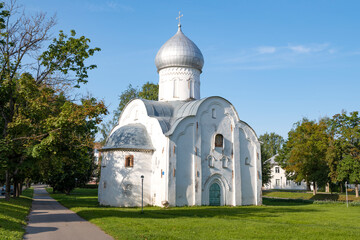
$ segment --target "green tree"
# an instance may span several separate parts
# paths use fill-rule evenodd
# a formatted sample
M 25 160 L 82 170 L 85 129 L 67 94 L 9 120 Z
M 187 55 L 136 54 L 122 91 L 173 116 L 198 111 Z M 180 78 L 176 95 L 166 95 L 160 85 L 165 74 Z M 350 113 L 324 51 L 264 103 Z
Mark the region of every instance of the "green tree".
M 134 88 L 130 83 L 127 89 L 123 91 L 119 97 L 120 102 L 117 108 L 114 112 L 113 114 L 113 118 L 109 121 L 105 123 L 102 124 L 100 130 L 102 137 L 101 141 L 103 145 L 104 144 L 108 135 L 109 135 L 111 131 L 117 124 L 119 120 L 120 115 L 122 111 L 127 104 L 129 102 L 133 99 L 140 98 L 150 100 L 158 100 L 158 91 L 159 87 L 158 84 L 154 84 L 149 82 L 146 82 L 142 87 L 140 91 L 138 88 Z
M 283 149 L 280 150 L 279 155 L 276 159 L 286 171 L 287 177 L 297 182 L 300 182 L 304 180 L 308 183 L 313 182 L 313 193 L 315 196 L 317 189 L 317 185 L 325 185 L 330 180 L 328 179 L 329 169 L 326 159 L 326 153 L 329 146 L 329 135 L 327 131 L 328 126 L 325 120 L 321 120 L 317 123 L 304 118 L 303 120 L 295 124 L 293 129 L 288 134 L 288 139 L 285 143 Z
M 359 189 L 358 185 L 360 181 L 360 117 L 357 111 L 353 111 L 348 116 L 346 112 L 339 114 L 334 115 L 330 122 L 332 132 L 334 137 L 332 150 L 328 152 L 327 157 L 328 161 L 332 167 L 330 172 L 330 176 L 332 177 L 333 181 L 346 181 L 355 184 L 356 197 L 360 196 L 359 195 Z
M 72 87 L 79 87 L 79 83 L 86 83 L 87 71 L 96 67 L 95 65 L 86 65 L 85 60 L 94 54 L 100 48 L 90 48 L 88 44 L 91 41 L 83 36 L 75 39 L 75 31 L 71 31 L 70 38 L 61 31 L 58 38 L 54 38 L 52 42 L 44 53 L 38 52 L 49 39 L 50 31 L 55 23 L 54 18 L 47 18 L 45 14 L 41 13 L 34 16 L 17 15 L 21 10 L 16 6 L 14 0 L 4 5 L 0 4 L 0 8 L 5 8 L 0 14 L 0 110 L 1 114 L 0 121 L 0 143 L 1 147 L 0 162 L 1 171 L 5 172 L 7 189 L 6 197 L 8 201 L 10 190 L 10 179 L 16 180 L 24 177 L 26 165 L 34 166 L 31 161 L 36 161 L 40 156 L 35 159 L 32 150 L 37 145 L 55 132 L 59 132 L 60 128 L 50 128 L 46 127 L 52 117 L 61 117 L 61 108 L 66 102 L 70 102 L 65 96 L 64 89 Z M 86 116 L 87 122 L 91 124 L 91 119 L 96 118 L 95 113 Z M 31 57 L 35 57 L 34 62 L 29 64 Z M 24 57 L 28 57 L 25 64 Z M 20 75 L 24 72 L 29 74 Z
M 261 150 L 262 172 L 262 177 L 263 185 L 264 185 L 270 182 L 271 178 L 271 169 L 272 167 L 270 161 L 266 161 L 268 160 L 273 156 L 277 154 L 278 154 L 284 143 L 284 141 L 283 137 L 273 132 L 271 133 L 266 133 L 260 136 L 259 139 L 261 143 Z

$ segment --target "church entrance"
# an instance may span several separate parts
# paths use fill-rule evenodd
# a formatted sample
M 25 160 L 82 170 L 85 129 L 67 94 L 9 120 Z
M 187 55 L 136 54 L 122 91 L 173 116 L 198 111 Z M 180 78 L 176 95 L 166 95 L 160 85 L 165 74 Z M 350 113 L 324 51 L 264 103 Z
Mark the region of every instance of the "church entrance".
M 215 183 L 214 183 L 210 186 L 209 193 L 209 205 L 212 206 L 220 206 L 220 196 L 221 198 L 220 188 L 219 184 Z

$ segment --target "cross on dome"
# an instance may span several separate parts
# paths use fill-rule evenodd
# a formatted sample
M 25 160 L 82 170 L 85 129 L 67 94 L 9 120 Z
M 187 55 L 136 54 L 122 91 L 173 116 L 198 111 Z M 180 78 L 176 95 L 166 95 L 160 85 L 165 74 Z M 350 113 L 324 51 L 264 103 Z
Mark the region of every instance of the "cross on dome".
M 181 26 L 181 22 L 180 21 L 182 16 L 183 18 L 183 13 L 182 15 L 180 11 L 179 10 L 179 15 L 176 19 L 180 20 L 179 21 L 178 27 L 180 28 Z

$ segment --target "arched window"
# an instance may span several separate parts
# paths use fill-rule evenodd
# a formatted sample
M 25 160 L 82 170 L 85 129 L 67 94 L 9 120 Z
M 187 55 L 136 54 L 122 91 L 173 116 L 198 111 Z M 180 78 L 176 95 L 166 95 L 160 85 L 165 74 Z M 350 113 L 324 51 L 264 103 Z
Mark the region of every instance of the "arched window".
M 219 134 L 218 133 L 215 137 L 215 147 L 221 147 L 222 149 L 223 145 L 223 135 Z
M 128 155 L 126 156 L 125 157 L 125 167 L 133 167 L 133 163 L 134 157 L 133 155 Z

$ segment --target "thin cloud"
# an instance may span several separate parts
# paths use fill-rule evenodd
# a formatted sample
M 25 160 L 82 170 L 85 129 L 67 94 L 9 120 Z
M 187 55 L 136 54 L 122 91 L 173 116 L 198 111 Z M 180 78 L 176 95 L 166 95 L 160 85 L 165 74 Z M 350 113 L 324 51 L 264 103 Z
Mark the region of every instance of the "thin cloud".
M 325 43 L 323 44 L 315 44 L 307 46 L 303 45 L 291 45 L 287 47 L 290 50 L 296 53 L 312 53 L 321 52 L 327 50 L 329 50 L 329 44 Z
M 328 43 L 323 43 L 321 44 L 289 44 L 285 46 L 263 46 L 247 49 L 241 49 L 238 54 L 230 53 L 221 58 L 217 55 L 216 60 L 220 60 L 219 64 L 224 65 L 229 68 L 233 69 L 252 70 L 263 70 L 285 68 L 305 68 L 317 66 L 321 66 L 325 63 L 330 61 L 339 56 L 339 52 Z
M 276 52 L 276 47 L 270 46 L 263 46 L 256 48 L 256 49 L 259 54 L 271 54 Z
M 121 11 L 128 12 L 133 12 L 134 10 L 132 7 L 127 5 L 121 4 L 117 1 L 109 1 L 103 2 L 99 1 L 101 2 L 95 4 L 95 3 L 88 4 L 88 9 L 93 12 L 117 12 Z

